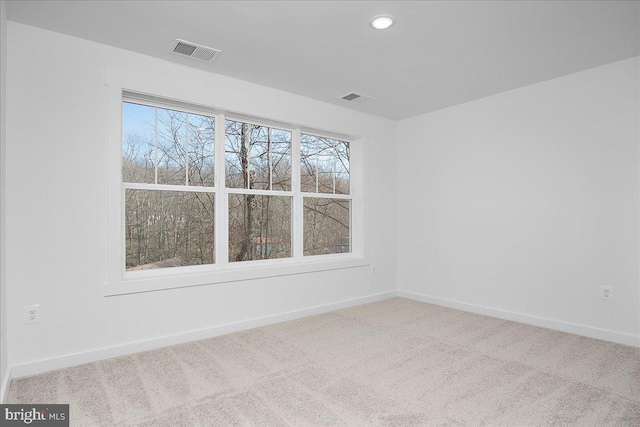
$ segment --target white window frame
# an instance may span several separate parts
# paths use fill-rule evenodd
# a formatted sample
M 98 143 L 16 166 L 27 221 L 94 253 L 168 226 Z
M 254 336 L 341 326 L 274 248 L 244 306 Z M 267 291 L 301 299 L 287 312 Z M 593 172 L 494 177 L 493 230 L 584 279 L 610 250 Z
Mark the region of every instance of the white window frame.
M 107 208 L 107 279 L 103 287 L 103 294 L 107 296 L 195 286 L 363 266 L 369 264 L 365 255 L 365 222 L 363 192 L 363 137 L 328 132 L 304 126 L 288 124 L 281 121 L 251 116 L 201 104 L 179 101 L 161 94 L 149 95 L 140 90 L 126 89 L 122 84 L 107 84 L 107 154 L 108 162 Z M 124 200 L 125 188 L 184 191 L 184 187 L 170 185 L 122 183 L 122 108 L 123 102 L 132 102 L 215 117 L 214 187 L 191 187 L 189 191 L 203 191 L 215 194 L 215 264 L 188 266 L 136 271 L 125 271 L 125 247 Z M 245 122 L 292 131 L 292 160 L 291 191 L 256 190 L 225 188 L 225 119 Z M 292 256 L 288 258 L 228 262 L 228 196 L 234 193 L 292 197 Z M 347 141 L 350 145 L 350 194 L 302 193 L 300 189 L 300 133 Z M 303 256 L 303 201 L 305 197 L 343 199 L 351 200 L 350 213 L 350 253 Z

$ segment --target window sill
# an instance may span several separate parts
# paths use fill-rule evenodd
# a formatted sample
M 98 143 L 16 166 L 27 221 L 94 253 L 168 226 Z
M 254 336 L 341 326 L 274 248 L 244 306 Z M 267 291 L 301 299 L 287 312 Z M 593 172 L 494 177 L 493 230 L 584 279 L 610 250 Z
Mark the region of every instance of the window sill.
M 119 282 L 108 283 L 103 286 L 103 296 L 111 296 L 138 293 L 230 282 L 308 273 L 365 266 L 369 264 L 368 259 L 351 255 L 345 256 L 339 255 L 335 256 L 328 255 L 313 257 L 298 262 L 289 260 L 252 261 L 227 265 L 224 269 L 214 266 L 202 267 L 202 266 L 165 269 L 154 271 L 137 272 L 133 274 L 123 274 Z

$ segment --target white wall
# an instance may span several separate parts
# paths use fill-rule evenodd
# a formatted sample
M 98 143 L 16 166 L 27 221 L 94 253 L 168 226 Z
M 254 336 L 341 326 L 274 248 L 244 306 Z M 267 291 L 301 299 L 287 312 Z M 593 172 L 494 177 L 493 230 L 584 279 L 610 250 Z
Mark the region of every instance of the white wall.
M 639 61 L 636 57 L 398 122 L 397 147 L 401 147 L 398 162 L 398 284 L 402 294 L 467 309 L 637 345 L 639 340 Z M 599 299 L 600 284 L 614 286 L 614 299 L 608 302 Z
M 275 90 L 63 35 L 9 22 L 7 117 L 7 273 L 9 305 L 9 360 L 17 376 L 55 367 L 142 348 L 147 344 L 112 350 L 114 347 L 343 301 L 396 291 L 395 209 L 380 193 L 393 194 L 396 188 L 394 148 L 395 126 L 393 122 Z M 105 72 L 115 67 L 178 85 L 181 81 L 198 82 L 203 91 L 211 92 L 211 106 L 337 132 L 368 137 L 365 158 L 367 170 L 366 203 L 369 231 L 369 257 L 377 267 L 376 275 L 364 267 L 110 297 L 102 296 L 106 265 L 106 103 Z M 26 326 L 22 321 L 22 306 L 40 303 L 42 323 Z M 171 339 L 156 341 L 152 345 L 177 341 Z M 58 359 L 78 352 L 84 356 Z M 189 101 L 190 94 L 185 92 L 183 101 Z M 190 337 L 205 336 L 211 330 Z
M 6 65 L 7 37 L 6 26 L 7 28 L 5 1 L 0 1 L 0 402 L 2 404 L 9 376 L 8 367 L 7 338 L 6 299 L 5 236 L 5 159 L 6 135 L 6 73 L 7 69 Z

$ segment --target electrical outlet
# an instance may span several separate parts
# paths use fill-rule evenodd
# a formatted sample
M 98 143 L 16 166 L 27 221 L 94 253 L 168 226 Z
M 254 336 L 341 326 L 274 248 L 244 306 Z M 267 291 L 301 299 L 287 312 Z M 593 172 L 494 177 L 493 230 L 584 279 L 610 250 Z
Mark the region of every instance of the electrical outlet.
M 374 276 L 376 273 L 376 267 L 375 265 L 371 265 L 371 272 Z
M 32 305 L 30 306 L 25 306 L 24 308 L 25 324 L 29 324 L 38 323 L 40 322 L 40 306 L 38 305 Z
M 600 293 L 600 298 L 604 300 L 612 300 L 613 298 L 613 287 L 611 286 L 601 286 Z

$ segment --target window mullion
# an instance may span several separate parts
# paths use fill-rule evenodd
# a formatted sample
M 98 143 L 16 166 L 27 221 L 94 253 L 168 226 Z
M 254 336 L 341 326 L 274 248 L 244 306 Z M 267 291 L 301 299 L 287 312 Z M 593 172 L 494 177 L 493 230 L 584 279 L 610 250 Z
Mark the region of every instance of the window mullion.
M 190 185 L 189 178 L 189 113 L 185 113 L 185 140 L 184 147 L 185 153 L 184 151 L 185 173 L 185 182 L 188 187 Z
M 268 160 L 269 176 L 269 190 L 273 190 L 273 174 L 272 153 L 272 149 L 271 128 L 267 128 L 268 148 L 267 156 Z
M 158 184 L 158 157 L 159 159 L 158 152 L 158 108 L 154 107 L 155 126 L 154 131 L 155 129 L 154 136 L 154 145 L 155 143 L 154 152 L 154 180 L 155 184 Z
M 215 244 L 216 264 L 220 266 L 225 266 L 228 262 L 228 196 L 225 187 L 226 178 L 225 175 L 225 148 L 226 140 L 225 131 L 226 127 L 224 114 L 218 114 L 216 118 L 215 143 L 214 147 L 215 155 L 215 186 L 216 190 L 215 203 Z
M 315 139 L 316 137 L 315 153 L 314 157 L 315 161 L 315 192 L 318 193 L 319 191 L 319 140 L 320 138 L 316 136 Z
M 336 192 L 336 163 L 335 156 L 332 162 L 332 193 L 335 194 Z
M 241 142 L 246 153 L 247 163 L 246 179 L 247 185 L 246 189 L 251 189 L 251 174 L 250 176 L 251 168 L 251 154 L 250 150 L 251 144 L 251 133 L 247 125 L 247 135 L 243 138 Z
M 303 256 L 303 235 L 304 231 L 303 220 L 303 200 L 301 190 L 301 176 L 300 141 L 300 129 L 295 129 L 292 133 L 292 157 L 291 174 L 293 198 L 292 203 L 292 254 L 294 259 L 301 259 Z

